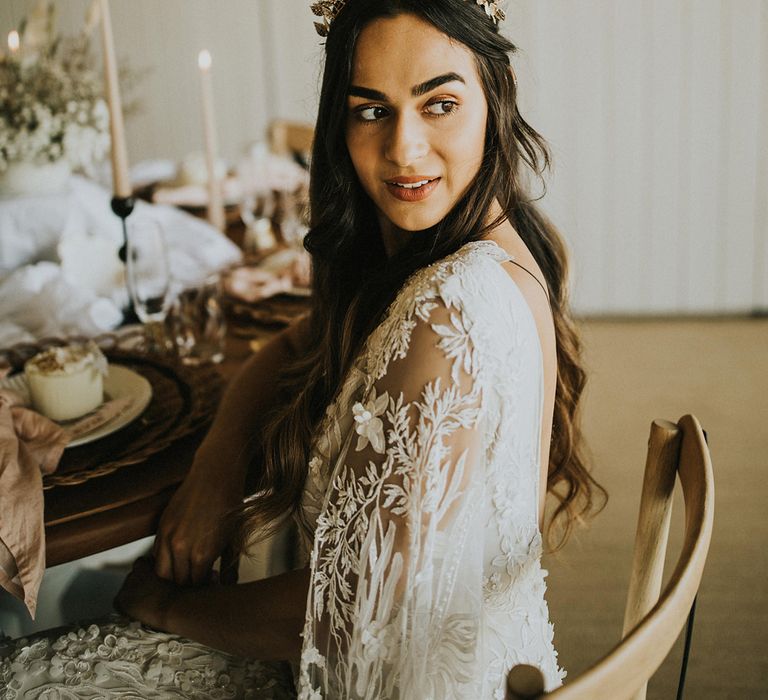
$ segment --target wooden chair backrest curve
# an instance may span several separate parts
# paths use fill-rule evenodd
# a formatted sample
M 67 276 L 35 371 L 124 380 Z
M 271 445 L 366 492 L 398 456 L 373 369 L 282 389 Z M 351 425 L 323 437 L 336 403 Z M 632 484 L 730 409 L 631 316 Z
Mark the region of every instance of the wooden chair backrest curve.
M 271 151 L 281 155 L 299 154 L 306 159 L 311 152 L 314 135 L 314 127 L 310 124 L 279 119 L 271 121 L 268 131 Z
M 549 693 L 543 692 L 543 677 L 537 668 L 525 665 L 515 667 L 509 672 L 507 700 L 531 700 L 538 698 L 557 700 L 639 700 L 645 697 L 646 684 L 669 652 L 684 625 L 699 587 L 710 542 L 714 513 L 714 485 L 711 458 L 701 426 L 695 416 L 685 415 L 676 424 L 659 420 L 652 423 L 624 624 L 624 638 L 600 660 L 569 683 Z M 659 598 L 669 526 L 675 474 L 679 476 L 685 504 L 685 519 L 683 544 L 676 568 Z

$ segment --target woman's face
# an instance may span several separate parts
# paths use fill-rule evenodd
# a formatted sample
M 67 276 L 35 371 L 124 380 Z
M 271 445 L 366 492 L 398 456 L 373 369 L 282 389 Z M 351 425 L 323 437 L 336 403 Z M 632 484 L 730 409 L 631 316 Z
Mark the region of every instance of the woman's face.
M 363 29 L 356 45 L 348 101 L 346 141 L 354 167 L 364 189 L 377 207 L 385 236 L 400 231 L 419 231 L 434 225 L 444 218 L 467 189 L 479 170 L 483 157 L 487 111 L 487 105 L 472 52 L 414 15 L 403 14 L 396 17 L 376 20 Z

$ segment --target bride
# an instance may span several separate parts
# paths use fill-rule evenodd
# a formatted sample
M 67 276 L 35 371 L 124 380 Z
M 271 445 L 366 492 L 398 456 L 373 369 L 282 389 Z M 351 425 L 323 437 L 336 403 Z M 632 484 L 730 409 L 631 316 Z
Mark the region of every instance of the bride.
M 115 602 L 134 622 L 118 619 L 18 643 L 0 667 L 6 698 L 162 697 L 441 698 L 503 698 L 506 672 L 517 663 L 536 664 L 551 689 L 561 684 L 540 563 L 543 531 L 549 544 L 560 545 L 576 519 L 590 512 L 600 490 L 583 467 L 576 414 L 585 376 L 579 364 L 579 341 L 568 311 L 566 252 L 558 234 L 525 192 L 526 170 L 540 175 L 549 162 L 543 140 L 520 116 L 509 56 L 515 49 L 499 32 L 500 4 L 489 0 L 326 0 L 313 6 L 326 41 L 326 60 L 312 160 L 311 230 L 305 241 L 313 262 L 314 305 L 308 317 L 263 348 L 231 384 L 193 466 L 163 517 L 152 560 L 139 560 Z M 295 521 L 299 534 L 298 568 L 264 580 L 228 586 L 210 582 L 210 566 L 228 540 L 244 549 L 288 518 Z M 544 527 L 544 500 L 552 492 L 557 504 Z M 255 495 L 241 501 L 247 481 Z

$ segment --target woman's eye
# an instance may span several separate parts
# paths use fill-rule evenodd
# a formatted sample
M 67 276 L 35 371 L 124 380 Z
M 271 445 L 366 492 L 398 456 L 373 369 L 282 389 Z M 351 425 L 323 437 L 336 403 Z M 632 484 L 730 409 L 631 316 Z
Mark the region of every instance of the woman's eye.
M 436 116 L 445 116 L 454 112 L 458 109 L 458 103 L 452 100 L 443 100 L 432 103 L 427 106 L 427 112 Z
M 369 106 L 365 107 L 362 107 L 355 110 L 355 115 L 362 121 L 370 122 L 379 120 L 387 116 L 387 109 L 381 106 Z

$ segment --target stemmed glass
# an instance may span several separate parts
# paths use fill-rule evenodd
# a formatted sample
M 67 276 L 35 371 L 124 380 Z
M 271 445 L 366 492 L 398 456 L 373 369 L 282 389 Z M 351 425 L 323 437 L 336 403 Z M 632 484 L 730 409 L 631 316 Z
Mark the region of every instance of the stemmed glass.
M 274 212 L 274 202 L 271 191 L 252 191 L 245 192 L 240 204 L 240 212 L 241 218 L 246 227 L 243 244 L 243 248 L 246 253 L 260 253 L 275 247 L 276 243 L 272 219 Z
M 246 227 L 243 246 L 246 253 L 260 253 L 275 247 L 276 243 L 273 227 L 273 221 L 275 205 L 274 199 L 268 185 L 267 171 L 268 147 L 263 143 L 257 143 L 250 148 L 238 164 L 237 172 L 242 191 L 240 206 L 241 218 Z
M 172 300 L 172 287 L 168 261 L 168 253 L 162 228 L 156 221 L 135 216 L 128 219 L 126 272 L 127 276 L 129 293 L 137 316 L 144 325 L 148 353 L 164 354 L 167 349 L 167 343 L 164 325 Z
M 308 194 L 302 187 L 295 191 L 282 193 L 282 215 L 280 226 L 283 240 L 290 247 L 296 249 L 303 249 L 303 240 L 308 231 Z

